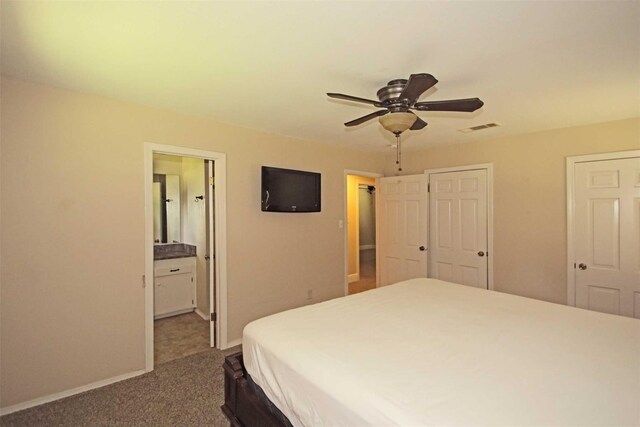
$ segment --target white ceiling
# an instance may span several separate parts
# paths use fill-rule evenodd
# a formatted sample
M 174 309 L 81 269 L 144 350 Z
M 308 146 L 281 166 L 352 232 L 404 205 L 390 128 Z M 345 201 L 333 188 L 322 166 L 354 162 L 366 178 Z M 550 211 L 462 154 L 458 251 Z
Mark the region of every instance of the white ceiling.
M 470 142 L 530 132 L 640 116 L 640 1 L 559 2 L 378 2 L 370 1 L 318 2 L 212 2 L 114 2 L 2 1 L 2 73 L 23 79 L 210 118 L 268 132 L 348 146 L 385 150 L 394 138 L 374 120 L 347 130 L 342 123 L 374 111 L 376 107 L 329 99 L 325 92 L 338 92 L 371 99 L 390 80 L 421 72 L 432 73 L 440 82 L 421 97 L 421 101 L 479 96 L 486 105 L 474 113 L 418 113 L 429 125 L 424 130 L 408 132 L 403 145 L 408 150 L 449 143 Z M 463 135 L 458 129 L 496 121 L 501 127 Z

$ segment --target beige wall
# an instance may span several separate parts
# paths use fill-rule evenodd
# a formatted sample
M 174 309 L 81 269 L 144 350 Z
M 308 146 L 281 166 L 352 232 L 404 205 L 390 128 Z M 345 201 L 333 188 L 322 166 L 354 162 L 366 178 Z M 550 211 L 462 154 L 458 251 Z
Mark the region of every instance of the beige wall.
M 344 169 L 382 171 L 385 162 L 382 156 L 220 124 L 213 121 L 2 78 L 1 179 L 1 314 L 0 407 L 9 406 L 144 368 L 144 290 L 140 281 L 144 271 L 144 211 L 143 142 L 151 142 L 227 153 L 228 204 L 228 339 L 240 339 L 244 325 L 254 318 L 307 303 L 307 290 L 312 288 L 315 302 L 344 294 L 344 230 L 337 228 L 344 211 Z M 260 169 L 261 164 L 322 172 L 322 213 L 307 214 L 264 213 L 260 211 Z
M 364 246 L 375 246 L 376 242 L 375 227 L 375 193 L 370 193 L 367 189 L 359 187 L 358 191 L 359 219 L 359 244 L 361 249 Z
M 501 291 L 559 303 L 566 303 L 566 192 L 565 157 L 595 153 L 640 149 L 640 119 L 636 118 L 613 122 L 556 130 L 478 143 L 440 147 L 420 152 L 405 151 L 403 155 L 403 174 L 421 173 L 426 169 L 492 162 L 494 166 L 494 252 L 495 289 Z M 395 157 L 388 156 L 386 164 L 386 175 L 396 175 Z
M 229 340 L 240 338 L 244 324 L 258 317 L 307 303 L 307 290 L 312 288 L 315 302 L 344 294 L 344 259 L 343 232 L 337 222 L 343 217 L 344 169 L 380 172 L 386 166 L 381 156 L 220 124 L 213 121 L 2 78 L 0 249 L 0 348 L 0 406 L 4 407 L 144 368 L 144 290 L 140 284 L 144 268 L 144 215 L 143 142 L 152 142 L 227 153 L 228 185 L 228 282 Z M 423 169 L 489 162 L 494 162 L 495 289 L 562 303 L 566 298 L 565 261 L 565 156 L 640 148 L 640 118 L 621 121 L 552 131 L 486 142 L 437 148 L 418 153 L 405 151 L 403 165 L 407 174 L 421 173 Z M 260 165 L 269 165 L 322 172 L 323 212 L 310 214 L 261 213 L 260 209 Z M 387 158 L 386 174 L 396 175 L 394 158 Z

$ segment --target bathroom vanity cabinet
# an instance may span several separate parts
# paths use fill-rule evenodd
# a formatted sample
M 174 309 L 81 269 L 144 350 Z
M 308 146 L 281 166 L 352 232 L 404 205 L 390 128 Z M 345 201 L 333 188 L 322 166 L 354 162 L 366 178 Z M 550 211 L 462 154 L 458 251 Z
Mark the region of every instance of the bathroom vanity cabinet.
M 180 258 L 156 260 L 154 263 L 154 316 L 156 319 L 193 311 L 195 307 L 196 275 L 196 257 L 185 257 Z

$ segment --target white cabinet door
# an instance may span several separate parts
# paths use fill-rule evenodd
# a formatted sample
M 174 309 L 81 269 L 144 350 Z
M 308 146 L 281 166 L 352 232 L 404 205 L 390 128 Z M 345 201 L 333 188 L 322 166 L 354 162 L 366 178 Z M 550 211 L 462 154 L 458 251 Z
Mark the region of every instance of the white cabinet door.
M 575 202 L 575 214 L 574 219 L 576 306 L 602 312 L 640 318 L 640 157 L 624 159 L 577 163 L 574 170 Z
M 189 257 L 154 261 L 154 316 L 157 318 L 187 312 L 191 310 L 195 307 L 195 257 Z
M 427 260 L 426 256 L 427 234 L 427 175 L 422 175 L 380 178 L 378 186 L 379 190 L 379 207 L 377 211 L 379 218 L 379 228 L 378 232 L 380 248 L 380 285 L 386 285 L 413 278 L 422 277 L 427 277 Z
M 194 307 L 193 306 L 193 293 L 189 291 L 192 287 L 192 273 L 187 273 L 156 277 L 155 280 L 155 316 L 176 312 Z
M 488 287 L 487 219 L 487 171 L 483 169 L 463 171 L 436 173 L 430 175 L 429 211 L 430 219 L 430 276 L 442 280 L 482 288 Z

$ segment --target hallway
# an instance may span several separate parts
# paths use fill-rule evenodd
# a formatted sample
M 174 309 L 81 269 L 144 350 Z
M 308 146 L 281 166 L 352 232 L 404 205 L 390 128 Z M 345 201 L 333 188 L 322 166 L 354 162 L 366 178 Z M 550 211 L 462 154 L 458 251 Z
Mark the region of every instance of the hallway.
M 350 283 L 349 284 L 349 295 L 365 291 L 376 288 L 376 254 L 375 249 L 360 250 L 360 280 Z

